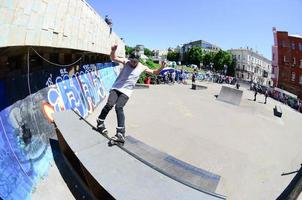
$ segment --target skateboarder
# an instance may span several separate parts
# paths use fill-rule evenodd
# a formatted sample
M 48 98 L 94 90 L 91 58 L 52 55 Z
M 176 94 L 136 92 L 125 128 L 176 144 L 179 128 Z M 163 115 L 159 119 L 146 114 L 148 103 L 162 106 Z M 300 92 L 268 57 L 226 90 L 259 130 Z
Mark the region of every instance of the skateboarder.
M 162 62 L 160 68 L 156 70 L 149 69 L 148 67 L 144 65 L 139 62 L 139 56 L 132 54 L 129 57 L 129 59 L 117 58 L 115 54 L 118 45 L 114 45 L 111 49 L 111 54 L 110 56 L 112 61 L 120 63 L 123 65 L 119 75 L 115 81 L 110 91 L 107 103 L 102 110 L 97 120 L 97 128 L 99 132 L 103 134 L 108 134 L 104 123 L 105 119 L 109 112 L 115 104 L 115 109 L 117 117 L 117 122 L 116 135 L 111 140 L 123 143 L 125 140 L 125 118 L 123 108 L 132 94 L 134 86 L 139 78 L 141 73 L 145 71 L 146 73 L 151 74 L 159 74 L 161 70 L 165 67 L 166 62 Z

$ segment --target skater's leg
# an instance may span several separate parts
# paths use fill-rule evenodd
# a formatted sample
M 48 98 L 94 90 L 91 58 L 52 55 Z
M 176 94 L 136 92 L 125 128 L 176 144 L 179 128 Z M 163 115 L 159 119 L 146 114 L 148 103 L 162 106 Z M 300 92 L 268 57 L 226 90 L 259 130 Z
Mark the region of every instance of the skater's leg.
M 124 94 L 120 94 L 120 95 L 117 100 L 115 107 L 116 112 L 117 116 L 118 127 L 123 127 L 124 129 L 125 125 L 125 117 L 123 108 L 127 102 L 129 98 L 129 97 Z
M 111 90 L 109 95 L 108 100 L 106 104 L 102 110 L 100 115 L 99 116 L 97 120 L 97 127 L 98 131 L 102 133 L 103 134 L 107 134 L 107 130 L 104 123 L 105 119 L 109 112 L 112 108 L 116 102 L 118 98 L 118 96 L 117 91 L 113 90 Z
M 110 146 L 118 143 L 124 143 L 125 141 L 125 118 L 123 108 L 127 102 L 129 98 L 128 96 L 122 93 L 120 93 L 117 100 L 115 107 L 117 118 L 118 126 L 116 129 L 116 135 L 111 138 L 109 142 L 109 144 Z
M 113 107 L 117 101 L 118 97 L 117 91 L 115 90 L 111 90 L 106 104 L 103 108 L 98 118 L 99 119 L 104 121 L 107 116 L 109 112 Z

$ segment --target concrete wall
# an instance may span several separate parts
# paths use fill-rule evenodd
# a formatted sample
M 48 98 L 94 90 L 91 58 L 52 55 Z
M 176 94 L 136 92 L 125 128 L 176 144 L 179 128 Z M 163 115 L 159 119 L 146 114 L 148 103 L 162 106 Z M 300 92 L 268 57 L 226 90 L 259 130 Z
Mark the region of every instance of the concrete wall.
M 1 81 L 1 99 L 9 98 L 10 95 L 18 95 L 15 89 L 28 91 L 28 86 L 36 93 L 28 94 L 26 98 L 21 99 L 0 111 L 0 199 L 31 199 L 31 193 L 41 178 L 47 174 L 51 162 L 53 162 L 53 157 L 49 143 L 49 138 L 54 137 L 56 132 L 52 123 L 52 113 L 68 109 L 74 109 L 84 117 L 89 116 L 99 104 L 104 103 L 110 89 L 117 76 L 117 71 L 114 63 L 107 63 L 93 65 L 75 66 L 67 68 L 56 68 L 30 73 L 28 85 L 28 79 L 27 75 L 18 77 L 14 77 L 9 80 Z
M 110 49 L 113 44 L 118 44 L 120 47 L 117 52 L 117 56 L 125 56 L 124 43 L 114 32 L 110 35 L 108 26 L 104 21 L 88 4 L 85 0 L 0 0 L 0 47 L 15 46 L 22 46 L 26 45 L 33 46 L 43 46 L 61 48 L 74 49 L 105 54 L 110 54 Z

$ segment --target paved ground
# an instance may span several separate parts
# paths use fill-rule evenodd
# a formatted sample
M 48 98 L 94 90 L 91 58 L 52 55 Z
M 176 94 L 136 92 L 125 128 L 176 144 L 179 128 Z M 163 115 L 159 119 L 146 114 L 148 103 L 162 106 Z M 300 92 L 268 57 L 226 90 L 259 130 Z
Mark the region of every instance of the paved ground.
M 42 180 L 34 191 L 32 195 L 32 200 L 42 200 L 40 199 L 47 200 L 61 199 L 68 200 L 73 200 L 75 199 L 68 187 L 61 176 L 59 171 L 56 165 L 53 163 L 49 171 L 47 176 Z
M 153 86 L 149 89 L 141 89 L 135 90 L 125 109 L 128 134 L 156 148 L 188 163 L 220 175 L 221 179 L 216 192 L 225 195 L 231 200 L 252 199 L 275 199 L 289 183 L 293 175 L 281 177 L 281 173 L 297 170 L 302 159 L 301 136 L 298 125 L 301 127 L 302 115 L 272 99 L 268 99 L 268 104 L 262 104 L 264 96 L 258 96 L 257 102 L 250 101 L 253 97 L 253 93 L 245 89 L 241 106 L 236 106 L 217 101 L 214 96 L 219 94 L 221 85 L 209 83 L 201 83 L 209 88 L 205 90 L 191 90 L 189 85 L 177 85 L 171 86 L 165 85 Z M 74 199 L 56 167 L 50 169 L 49 174 L 36 189 L 33 199 L 53 199 L 59 197 L 63 199 Z M 107 118 L 106 123 L 111 135 L 115 132 L 116 121 L 114 109 Z M 275 104 L 282 105 L 283 115 L 281 119 L 273 116 L 273 108 Z M 87 119 L 94 122 L 103 105 L 102 105 Z
M 222 177 L 216 192 L 225 195 L 231 200 L 252 199 L 275 199 L 289 183 L 293 175 L 280 177 L 282 173 L 297 170 L 302 160 L 302 144 L 301 130 L 302 114 L 298 113 L 290 108 L 269 98 L 267 105 L 263 104 L 264 96 L 259 95 L 256 102 L 252 101 L 253 93 L 245 89 L 240 107 L 215 100 L 214 95 L 219 94 L 221 85 L 209 83 L 201 83 L 209 88 L 205 90 L 191 90 L 189 85 L 167 85 L 153 86 L 149 89 L 141 89 L 135 90 L 125 109 L 127 129 L 128 134 L 148 144 L 181 160 L 219 175 Z M 106 120 L 107 127 L 112 136 L 115 131 L 116 122 L 114 108 Z M 278 118 L 273 115 L 273 108 L 275 104 L 281 105 L 283 112 L 282 118 Z M 87 119 L 93 122 L 99 113 L 102 105 Z

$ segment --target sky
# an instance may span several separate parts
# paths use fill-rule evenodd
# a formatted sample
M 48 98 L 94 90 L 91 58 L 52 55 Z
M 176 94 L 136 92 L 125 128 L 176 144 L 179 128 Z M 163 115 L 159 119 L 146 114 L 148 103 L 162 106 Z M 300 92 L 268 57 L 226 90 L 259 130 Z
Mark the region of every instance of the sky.
M 134 0 L 86 0 L 95 10 L 102 17 L 109 15 L 113 22 L 113 31 L 123 38 L 126 44 L 132 47 L 142 43 L 146 48 L 163 50 L 165 49 L 197 40 L 205 40 L 220 47 L 224 50 L 234 48 L 247 47 L 252 48 L 265 56 L 266 58 L 271 59 L 271 51 L 273 43 L 273 38 L 272 27 L 276 27 L 280 31 L 287 31 L 291 34 L 297 34 L 302 35 L 302 0 L 184 0 L 154 0 L 150 1 Z

